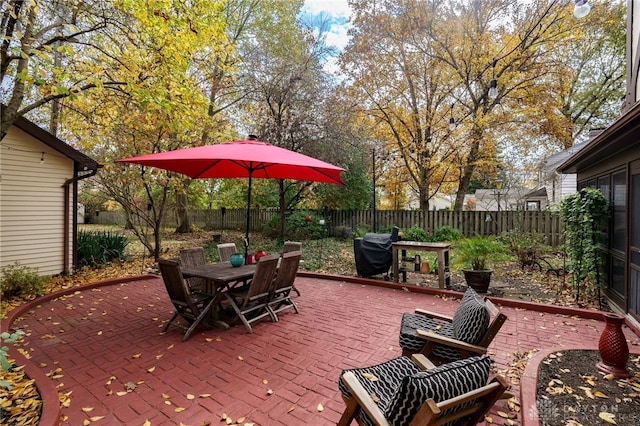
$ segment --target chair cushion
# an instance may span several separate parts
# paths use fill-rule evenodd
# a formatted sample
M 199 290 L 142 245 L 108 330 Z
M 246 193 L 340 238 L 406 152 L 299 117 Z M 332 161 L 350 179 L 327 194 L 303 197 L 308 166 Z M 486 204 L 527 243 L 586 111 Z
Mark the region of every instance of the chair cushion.
M 419 329 L 427 331 L 430 330 L 437 334 L 452 338 L 454 338 L 452 323 L 435 320 L 421 315 L 408 313 L 404 313 L 402 319 L 399 340 L 399 346 L 412 352 L 420 352 L 426 342 L 416 335 L 416 330 Z
M 476 294 L 475 296 L 465 294 L 454 314 L 452 322 L 453 336 L 458 340 L 474 345 L 480 342 L 487 330 L 489 325 L 489 313 L 481 297 Z
M 392 426 L 401 426 L 408 425 L 427 399 L 432 398 L 437 403 L 453 398 L 486 385 L 488 380 L 491 361 L 487 355 L 478 357 L 472 357 L 439 366 L 431 370 L 418 372 L 403 378 L 390 401 L 382 410 Z M 469 403 L 458 406 L 454 410 L 461 410 L 471 405 L 474 401 L 469 401 Z
M 416 374 L 422 371 L 409 357 L 399 357 L 380 364 L 368 367 L 348 370 L 343 370 L 338 381 L 338 386 L 340 391 L 345 398 L 352 398 L 351 394 L 341 379 L 342 375 L 347 371 L 351 371 L 363 386 L 369 395 L 375 395 L 379 406 L 384 413 L 384 410 L 395 393 L 403 378 Z M 373 425 L 371 421 L 362 410 L 361 415 L 361 419 L 365 425 Z M 370 374 L 379 380 L 373 380 L 367 377 L 363 374 Z

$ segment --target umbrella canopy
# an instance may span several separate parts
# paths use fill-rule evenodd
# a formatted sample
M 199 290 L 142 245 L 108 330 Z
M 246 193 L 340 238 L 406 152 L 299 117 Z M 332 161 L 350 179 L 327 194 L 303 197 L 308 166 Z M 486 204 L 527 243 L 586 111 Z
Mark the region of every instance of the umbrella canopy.
M 260 141 L 249 139 L 214 145 L 203 146 L 121 159 L 116 161 L 131 163 L 159 168 L 187 175 L 192 178 L 249 178 L 245 243 L 245 256 L 248 251 L 249 221 L 251 194 L 251 183 L 253 178 L 300 180 L 336 184 L 344 184 L 340 176 L 344 169 L 308 156 Z

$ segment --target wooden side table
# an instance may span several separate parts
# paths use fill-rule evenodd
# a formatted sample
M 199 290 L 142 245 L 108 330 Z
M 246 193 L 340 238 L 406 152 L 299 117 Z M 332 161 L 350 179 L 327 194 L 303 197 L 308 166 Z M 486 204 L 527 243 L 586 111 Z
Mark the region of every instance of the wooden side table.
M 435 243 L 411 241 L 400 241 L 392 243 L 392 254 L 393 278 L 395 283 L 399 282 L 399 257 L 398 252 L 402 250 L 402 258 L 406 255 L 406 250 L 419 251 L 434 251 L 437 253 L 438 265 L 438 275 L 439 289 L 449 288 L 450 284 L 449 252 L 451 244 L 447 243 Z

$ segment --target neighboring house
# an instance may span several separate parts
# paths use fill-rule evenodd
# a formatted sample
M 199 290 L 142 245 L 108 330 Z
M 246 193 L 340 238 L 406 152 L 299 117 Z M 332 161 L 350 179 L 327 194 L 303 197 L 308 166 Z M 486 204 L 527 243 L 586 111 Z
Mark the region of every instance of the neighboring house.
M 538 171 L 538 181 L 539 188 L 545 188 L 548 196 L 549 205 L 557 205 L 563 197 L 577 192 L 577 185 L 576 174 L 563 174 L 558 171 L 558 166 L 565 162 L 569 157 L 573 155 L 585 146 L 588 142 L 584 142 L 575 145 L 566 150 L 559 152 L 548 157 L 539 164 Z
M 464 202 L 469 208 L 466 210 L 485 211 L 504 211 L 527 210 L 542 210 L 546 208 L 548 204 L 546 190 L 542 189 L 533 190 L 524 188 L 503 188 L 499 189 L 479 189 L 475 191 L 474 202 Z M 471 208 L 472 204 L 475 207 Z
M 564 173 L 577 173 L 578 190 L 585 187 L 599 188 L 612 204 L 612 214 L 608 224 L 604 267 L 604 278 L 605 292 L 615 310 L 625 313 L 630 320 L 640 322 L 640 103 L 640 81 L 639 77 L 640 63 L 640 2 L 628 0 L 627 6 L 627 87 L 620 118 L 587 143 L 582 149 L 557 168 Z
M 17 262 L 21 265 L 37 268 L 40 275 L 68 274 L 72 271 L 76 258 L 77 220 L 77 200 L 78 182 L 95 174 L 101 165 L 26 119 L 20 118 L 0 141 L 0 268 Z

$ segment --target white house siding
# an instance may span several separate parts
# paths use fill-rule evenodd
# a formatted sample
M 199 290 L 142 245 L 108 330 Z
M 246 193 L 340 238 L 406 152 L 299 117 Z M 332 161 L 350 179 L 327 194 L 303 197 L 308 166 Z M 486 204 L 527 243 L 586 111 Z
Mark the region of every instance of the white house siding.
M 12 126 L 1 143 L 0 152 L 0 267 L 18 262 L 22 265 L 36 267 L 41 275 L 55 275 L 64 271 L 64 182 L 73 176 L 73 161 L 14 126 Z M 67 216 L 71 215 L 72 207 L 70 202 Z M 44 151 L 44 162 L 40 161 Z M 69 229 L 69 240 L 73 232 Z M 66 256 L 71 256 L 70 249 Z

